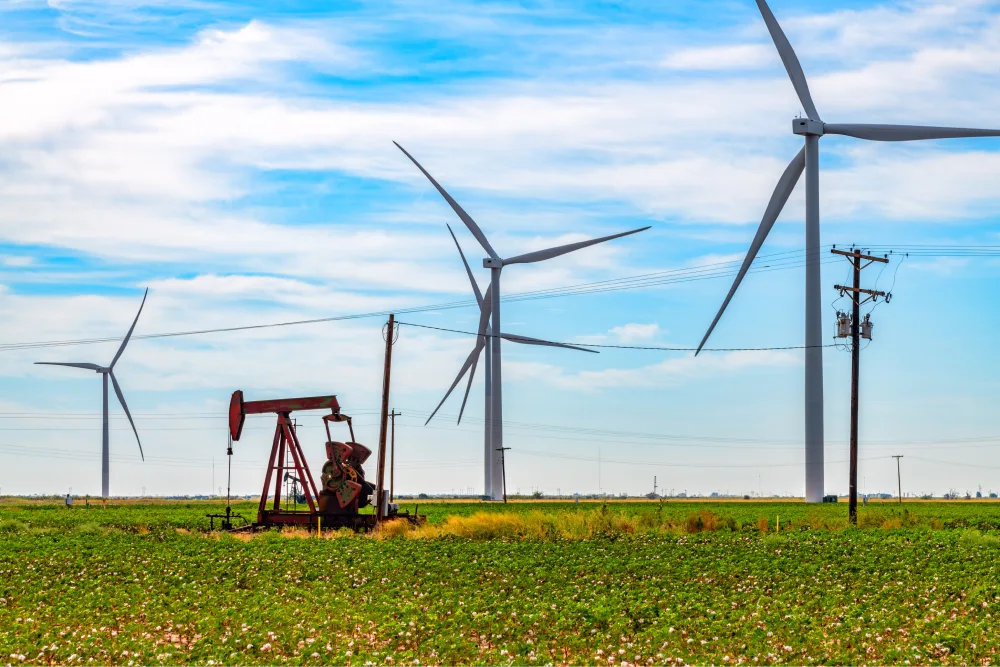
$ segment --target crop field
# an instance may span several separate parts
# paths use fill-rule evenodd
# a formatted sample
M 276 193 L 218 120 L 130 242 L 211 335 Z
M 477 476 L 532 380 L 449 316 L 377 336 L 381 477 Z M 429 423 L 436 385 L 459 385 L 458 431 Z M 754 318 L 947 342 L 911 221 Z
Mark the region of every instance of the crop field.
M 521 503 L 422 503 L 431 523 L 412 532 L 397 528 L 366 536 L 331 531 L 321 537 L 302 531 L 236 536 L 209 533 L 204 515 L 221 507 L 206 503 L 136 504 L 67 509 L 55 504 L 23 503 L 0 505 L 0 659 L 7 664 L 581 664 L 997 664 L 1000 658 L 1000 504 L 956 502 L 870 505 L 862 509 L 859 528 L 846 528 L 846 506 L 751 502 Z M 239 506 L 249 517 L 252 505 Z

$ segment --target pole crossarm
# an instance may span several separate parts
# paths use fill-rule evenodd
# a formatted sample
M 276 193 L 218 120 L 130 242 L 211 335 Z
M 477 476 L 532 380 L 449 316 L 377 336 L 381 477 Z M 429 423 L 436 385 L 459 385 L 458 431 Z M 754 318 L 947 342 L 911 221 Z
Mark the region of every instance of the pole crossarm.
M 845 251 L 834 248 L 830 253 L 850 257 L 867 260 L 870 262 L 875 262 L 888 263 L 889 261 L 887 257 L 878 257 L 864 254 L 859 251 Z
M 867 294 L 873 297 L 885 297 L 887 292 L 845 286 L 839 285 L 835 285 L 834 288 L 842 292 L 851 292 Z
M 859 306 L 870 301 L 875 300 L 880 297 L 887 298 L 887 293 L 882 291 L 870 290 L 861 288 L 838 285 L 834 285 L 834 288 L 841 292 L 842 296 L 846 292 L 851 293 L 851 297 Z M 858 300 L 861 294 L 869 295 L 862 300 Z

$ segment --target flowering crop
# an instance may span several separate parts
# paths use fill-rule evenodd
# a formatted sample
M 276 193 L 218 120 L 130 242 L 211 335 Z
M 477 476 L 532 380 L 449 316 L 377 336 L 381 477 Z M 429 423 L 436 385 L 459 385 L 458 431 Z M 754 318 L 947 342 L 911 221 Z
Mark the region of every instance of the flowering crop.
M 569 540 L 563 536 L 508 538 L 460 537 L 444 532 L 417 539 L 376 539 L 339 534 L 331 539 L 290 539 L 271 532 L 246 540 L 200 532 L 206 507 L 145 506 L 134 510 L 0 508 L 0 663 L 13 664 L 455 664 L 905 664 L 993 664 L 1000 661 L 1000 638 L 995 617 L 1000 608 L 1000 540 L 988 528 L 997 518 L 1000 505 L 912 505 L 913 515 L 884 515 L 880 530 L 816 528 L 844 511 L 789 504 L 713 503 L 712 515 L 733 520 L 709 532 L 686 533 L 687 518 L 702 507 L 691 504 L 616 506 L 616 511 L 676 513 L 676 531 L 624 532 Z M 441 526 L 448 515 L 504 510 L 495 505 L 426 505 Z M 516 513 L 602 511 L 578 506 L 507 506 Z M 756 519 L 781 512 L 781 532 L 761 533 Z

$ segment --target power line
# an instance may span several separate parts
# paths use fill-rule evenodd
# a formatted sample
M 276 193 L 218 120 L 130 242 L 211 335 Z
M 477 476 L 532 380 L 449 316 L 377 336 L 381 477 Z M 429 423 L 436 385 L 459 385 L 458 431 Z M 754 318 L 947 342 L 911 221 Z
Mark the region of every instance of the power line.
M 728 448 L 752 444 L 756 448 L 774 448 L 789 449 L 802 446 L 801 439 L 745 438 L 602 429 L 510 420 L 505 419 L 505 428 L 532 431 L 538 438 L 564 440 L 580 440 L 580 438 L 562 438 L 538 435 L 538 433 L 561 433 L 591 436 L 601 439 L 616 438 L 624 445 L 685 447 L 695 442 L 699 448 L 714 447 Z M 921 448 L 938 448 L 942 445 L 949 445 L 954 448 L 1000 447 L 1000 435 L 982 435 L 957 438 L 918 439 L 905 438 L 868 440 L 870 446 Z M 67 413 L 53 412 L 0 413 L 0 418 L 42 419 L 67 418 L 86 420 L 102 419 L 101 413 Z M 406 409 L 407 414 L 401 420 L 405 426 L 424 428 L 423 421 L 429 413 L 414 409 Z M 93 426 L 64 429 L 49 427 L 25 428 L 8 428 L 0 427 L 0 431 L 91 431 Z M 134 417 L 149 419 L 188 417 L 188 413 L 133 413 Z M 381 413 L 375 409 L 344 409 L 355 418 L 376 416 Z M 224 423 L 219 426 L 225 428 L 228 417 L 225 413 L 190 413 L 203 419 L 216 419 Z M 204 430 L 195 428 L 148 426 L 143 429 L 149 431 Z M 467 414 L 463 417 L 464 423 L 482 424 L 483 418 Z M 257 430 L 274 430 L 269 423 L 261 426 L 247 424 L 246 428 Z M 456 430 L 474 433 L 472 429 L 426 426 L 436 430 Z M 457 419 L 457 413 L 438 412 L 437 416 L 446 419 Z M 322 424 L 303 422 L 299 428 L 322 428 Z M 250 419 L 267 420 L 267 415 L 247 415 Z M 126 420 L 123 415 L 111 415 L 112 419 Z M 830 446 L 838 446 L 846 443 L 830 441 Z
M 80 461 L 96 461 L 97 457 L 87 452 L 60 449 L 31 447 L 14 445 L 0 445 L 0 450 L 11 455 L 44 455 L 46 459 L 56 459 Z M 149 457 L 144 461 L 129 455 L 111 455 L 111 461 L 127 464 L 148 464 L 163 467 L 181 467 L 208 468 L 212 466 L 212 459 L 197 459 L 174 457 Z M 409 468 L 430 468 L 481 466 L 481 462 L 469 459 L 442 461 L 427 459 L 400 463 Z M 253 470 L 260 470 L 267 465 L 267 460 L 244 460 L 233 463 L 234 468 Z
M 502 298 L 506 302 L 513 302 L 643 288 L 733 276 L 737 271 L 740 261 L 727 261 L 704 264 L 693 267 L 578 284 L 564 287 L 510 294 Z M 385 317 L 393 313 L 398 315 L 463 308 L 478 305 L 472 300 L 462 300 L 430 305 L 327 317 L 295 320 L 271 323 L 159 333 L 134 335 L 132 339 L 157 339 L 280 328 L 312 324 Z M 759 256 L 757 263 L 749 273 L 759 273 L 797 268 L 806 265 L 805 250 L 795 250 Z M 0 352 L 6 351 L 87 345 L 120 341 L 118 337 L 23 342 L 0 344 Z
M 943 464 L 964 467 L 985 468 L 989 469 L 1000 470 L 1000 466 L 994 466 L 984 465 L 980 463 L 967 463 L 935 459 L 916 456 L 912 456 L 907 457 L 917 460 L 939 464 Z
M 644 288 L 726 277 L 736 274 L 741 260 L 715 262 L 692 267 L 591 282 L 551 289 L 511 294 L 502 298 L 506 302 L 511 302 Z M 477 305 L 471 299 L 430 305 L 336 316 L 230 327 L 135 335 L 134 339 L 156 339 L 258 330 L 381 317 L 394 313 L 398 315 L 461 308 Z M 870 245 L 866 247 L 874 251 L 925 257 L 985 257 L 1000 256 L 1000 246 L 938 245 L 911 245 L 890 246 Z M 758 273 L 804 267 L 807 259 L 804 249 L 758 256 L 749 273 Z M 0 352 L 6 351 L 96 344 L 120 341 L 118 337 L 26 342 L 0 344 Z M 819 263 L 827 264 L 833 261 L 821 258 Z
M 526 454 L 530 456 L 592 462 L 610 463 L 614 464 L 652 466 L 676 468 L 755 468 L 792 467 L 802 466 L 805 462 L 781 463 L 735 464 L 687 464 L 674 462 L 654 461 L 639 461 L 610 459 L 604 458 L 560 455 L 518 448 L 514 450 L 519 454 Z M 833 464 L 846 463 L 847 460 L 825 461 L 825 464 Z M 863 460 L 880 460 L 892 457 L 882 456 L 880 457 L 870 457 Z
M 693 347 L 640 346 L 583 343 L 577 342 L 568 342 L 563 344 L 591 348 L 679 352 L 695 351 L 699 348 Z M 804 349 L 815 347 L 827 348 L 836 346 L 836 344 L 826 344 L 819 346 L 791 346 L 744 348 L 701 348 L 705 352 L 782 351 Z M 473 336 L 481 336 L 476 332 L 398 321 L 396 324 L 420 328 Z M 482 334 L 483 337 L 490 338 L 495 337 L 495 334 Z

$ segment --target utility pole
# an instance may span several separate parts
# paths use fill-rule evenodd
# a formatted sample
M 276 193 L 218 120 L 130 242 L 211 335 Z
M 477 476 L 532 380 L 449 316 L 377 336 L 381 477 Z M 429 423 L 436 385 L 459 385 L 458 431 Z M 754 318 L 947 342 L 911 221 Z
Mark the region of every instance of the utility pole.
M 500 452 L 501 460 L 502 477 L 503 487 L 503 500 L 506 505 L 507 502 L 506 472 L 505 469 L 505 451 L 512 449 L 509 447 L 500 447 L 496 450 Z
M 391 437 L 390 460 L 390 502 L 392 502 L 394 498 L 394 453 L 395 449 L 394 445 L 395 439 L 394 435 L 395 431 L 394 427 L 395 423 L 395 417 L 402 415 L 393 409 L 389 416 L 391 420 Z
M 849 320 L 850 332 L 845 331 L 848 320 L 846 313 L 837 313 L 837 337 L 844 338 L 850 336 L 852 352 L 850 451 L 849 508 L 850 524 L 857 525 L 857 483 L 858 461 L 858 422 L 859 404 L 858 399 L 860 364 L 860 339 L 863 335 L 867 340 L 871 340 L 871 322 L 867 315 L 863 324 L 860 320 L 860 306 L 869 301 L 875 302 L 881 296 L 888 302 L 891 296 L 884 292 L 862 289 L 860 283 L 862 270 L 873 263 L 888 263 L 887 257 L 880 258 L 865 254 L 859 250 L 845 251 L 834 248 L 831 252 L 848 258 L 853 268 L 853 287 L 834 285 L 841 295 L 849 294 L 853 304 L 852 315 Z
M 376 523 L 380 522 L 387 514 L 386 504 L 383 497 L 384 493 L 384 480 L 386 452 L 386 441 L 388 421 L 392 350 L 397 331 L 395 324 L 394 314 L 390 314 L 387 324 L 383 331 L 383 336 L 386 341 L 380 426 L 376 497 Z
M 901 481 L 900 460 L 904 455 L 892 455 L 897 461 L 897 475 L 899 494 L 899 503 L 902 502 Z

